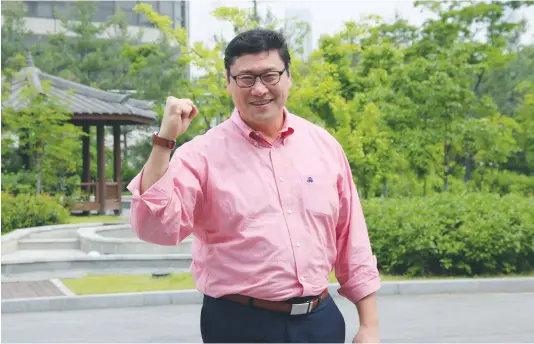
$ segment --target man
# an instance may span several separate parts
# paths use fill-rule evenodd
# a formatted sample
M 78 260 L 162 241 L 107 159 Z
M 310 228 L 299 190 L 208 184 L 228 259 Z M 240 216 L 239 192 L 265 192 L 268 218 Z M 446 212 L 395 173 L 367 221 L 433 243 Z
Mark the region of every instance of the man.
M 132 192 L 131 225 L 141 240 L 161 245 L 175 245 L 190 235 L 194 237 L 192 271 L 198 288 L 204 295 L 200 324 L 203 342 L 345 342 L 345 320 L 327 290 L 329 274 L 333 269 L 340 284 L 339 293 L 355 303 L 359 314 L 360 327 L 353 342 L 379 342 L 378 319 L 375 293 L 380 287 L 380 280 L 359 201 L 349 165 L 341 146 L 327 131 L 289 112 L 285 106 L 291 84 L 290 56 L 283 36 L 273 31 L 257 29 L 240 34 L 230 42 L 225 52 L 227 88 L 234 101 L 235 109 L 228 120 L 178 148 L 169 159 L 176 137 L 185 132 L 198 111 L 190 100 L 170 97 L 167 101 L 160 129 L 154 136 L 154 146 L 146 165 L 127 188 Z

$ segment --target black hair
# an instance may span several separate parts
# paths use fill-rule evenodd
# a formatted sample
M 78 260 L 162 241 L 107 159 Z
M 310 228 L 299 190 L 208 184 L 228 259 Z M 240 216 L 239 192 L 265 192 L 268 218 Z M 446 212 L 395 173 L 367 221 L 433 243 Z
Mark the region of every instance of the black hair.
M 282 33 L 272 30 L 264 29 L 258 28 L 260 29 L 254 29 L 241 33 L 230 41 L 225 50 L 225 55 L 224 62 L 227 73 L 235 60 L 241 56 L 247 54 L 253 54 L 271 50 L 278 50 L 280 57 L 284 63 L 287 73 L 289 73 L 289 68 L 291 60 L 290 54 L 287 45 L 286 41 Z

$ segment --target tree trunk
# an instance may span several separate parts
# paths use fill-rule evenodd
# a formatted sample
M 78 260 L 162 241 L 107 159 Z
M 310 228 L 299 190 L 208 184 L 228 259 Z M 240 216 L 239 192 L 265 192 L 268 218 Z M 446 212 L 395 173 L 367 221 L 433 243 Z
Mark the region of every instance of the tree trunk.
M 449 166 L 450 163 L 449 158 L 449 153 L 451 146 L 450 144 L 446 143 L 444 145 L 444 186 L 443 191 L 446 192 L 448 191 L 448 184 Z
M 468 154 L 465 161 L 465 172 L 463 180 L 466 182 L 470 181 L 472 177 L 473 163 L 473 155 L 472 153 L 468 153 Z
M 63 172 L 61 172 L 60 176 L 60 180 L 59 187 L 60 193 L 65 194 L 66 194 L 65 179 L 65 173 Z
M 259 25 L 259 18 L 257 8 L 257 0 L 253 0 L 253 7 L 254 15 L 254 19 Z
M 36 172 L 36 195 L 39 196 L 41 192 L 41 186 L 42 182 L 41 177 L 41 162 L 39 158 L 37 158 L 35 162 Z
M 21 143 L 19 150 L 22 162 L 22 166 L 23 170 L 27 171 L 31 171 L 32 170 L 32 166 L 30 148 L 31 148 L 29 142 L 30 134 L 28 129 L 21 129 L 20 140 L 26 143 L 22 144 Z
M 361 177 L 362 182 L 361 185 L 363 189 L 362 192 L 364 200 L 365 199 L 367 199 L 368 193 L 367 187 L 366 184 L 365 173 L 362 173 L 362 179 Z
M 387 180 L 385 177 L 383 181 L 382 196 L 387 198 L 388 197 Z

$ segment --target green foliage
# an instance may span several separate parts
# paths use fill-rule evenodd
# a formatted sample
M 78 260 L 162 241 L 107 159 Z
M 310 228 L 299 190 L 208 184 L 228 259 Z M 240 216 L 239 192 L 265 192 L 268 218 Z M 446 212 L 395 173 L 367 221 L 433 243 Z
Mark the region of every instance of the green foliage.
M 483 185 L 483 189 L 492 192 L 500 194 L 506 194 L 511 193 L 526 196 L 534 196 L 534 178 L 504 170 L 503 172 L 496 169 L 492 169 L 494 170 L 484 175 L 475 176 L 475 180 L 479 183 Z M 483 176 L 486 179 L 482 180 Z
M 421 5 L 438 15 L 419 28 L 409 26 L 401 18 L 392 24 L 385 24 L 378 18 L 372 17 L 357 23 L 347 22 L 339 32 L 321 37 L 318 50 L 312 54 L 292 92 L 296 93 L 288 105 L 297 109 L 306 117 L 327 127 L 343 145 L 363 197 L 394 195 L 405 187 L 394 183 L 417 186 L 411 190 L 421 190 L 413 195 L 425 195 L 436 188 L 433 180 L 437 177 L 442 180 L 438 192 L 450 191 L 453 184 L 458 189 L 457 181 L 463 178 L 463 189 L 477 191 L 487 189 L 485 175 L 511 167 L 517 172 L 532 178 L 532 130 L 528 130 L 532 123 L 528 85 L 517 81 L 531 78 L 532 73 L 524 75 L 516 73 L 510 82 L 502 84 L 523 98 L 509 97 L 511 104 L 503 104 L 502 87 L 488 87 L 488 80 L 499 83 L 492 71 L 502 74 L 508 69 L 529 71 L 532 64 L 527 47 L 519 49 L 520 63 L 512 49 L 516 43 L 516 37 L 523 32 L 524 23 L 509 23 L 504 13 L 508 5 L 504 3 L 481 4 L 450 2 Z M 485 38 L 475 39 L 476 32 L 485 32 Z M 422 187 L 406 179 L 415 177 Z M 513 113 L 501 113 L 501 109 L 509 110 Z M 493 187 L 494 191 L 507 189 Z
M 270 12 L 262 16 L 253 8 L 221 7 L 213 11 L 213 16 L 233 28 L 235 34 L 260 25 L 285 32 L 292 51 L 292 85 L 287 106 L 289 110 L 324 127 L 337 138 L 345 150 L 359 191 L 367 206 L 373 230 L 389 240 L 377 239 L 381 259 L 390 269 L 417 274 L 461 274 L 528 269 L 513 252 L 510 238 L 521 239 L 519 253 L 532 239 L 527 222 L 515 223 L 508 211 L 516 211 L 513 204 L 503 208 L 494 203 L 517 200 L 527 217 L 529 201 L 519 196 L 534 196 L 534 45 L 521 46 L 518 39 L 525 29 L 525 22 L 510 22 L 509 11 L 534 4 L 530 2 L 424 2 L 415 3 L 434 15 L 419 27 L 411 26 L 401 17 L 388 24 L 376 16 L 345 24 L 338 32 L 322 36 L 316 50 L 303 59 L 299 54 L 308 25 L 274 18 Z M 36 63 L 43 71 L 100 88 L 130 90 L 138 97 L 155 101 L 154 109 L 161 114 L 165 98 L 170 95 L 192 99 L 199 108 L 199 116 L 178 143 L 183 143 L 225 120 L 234 105 L 227 92 L 223 56 L 228 38 L 217 35 L 213 42 L 192 42 L 183 28 L 173 28 L 171 19 L 157 13 L 149 3 L 137 5 L 135 10 L 162 32 L 162 38 L 156 42 L 140 43 L 139 37 L 128 34 L 120 10 L 109 22 L 93 24 L 94 4 L 72 3 L 70 18 L 77 18 L 75 22 L 62 21 L 74 36 L 61 32 L 34 46 Z M 51 102 L 43 102 L 35 92 L 29 111 L 18 113 L 3 111 L 2 131 L 3 189 L 12 193 L 38 193 L 39 185 L 43 192 L 68 193 L 81 171 L 81 141 L 65 124 L 66 114 Z M 10 75 L 24 66 L 25 42 L 29 33 L 24 31 L 20 5 L 10 3 L 3 8 L 2 45 L 3 96 L 10 83 Z M 124 134 L 123 180 L 127 182 L 139 171 L 150 153 L 150 139 L 131 145 Z M 517 237 L 503 231 L 507 223 L 512 228 L 521 227 Z M 112 175 L 111 154 L 106 151 L 107 177 Z M 103 40 L 97 37 L 105 32 L 116 34 L 113 39 Z M 478 252 L 473 256 L 457 254 L 471 248 Z M 485 214 L 493 208 L 499 212 L 479 218 L 471 214 Z M 189 79 L 188 68 L 199 71 L 200 75 Z M 479 253 L 483 244 L 495 251 Z M 96 145 L 92 143 L 91 154 L 96 158 Z M 493 225 L 497 235 L 488 235 Z M 91 164 L 93 177 L 96 172 L 96 164 Z M 375 200 L 377 196 L 394 199 Z M 404 241 L 400 246 L 394 240 Z
M 366 200 L 363 205 L 373 249 L 383 272 L 390 274 L 400 274 L 414 276 L 462 276 L 531 272 L 534 268 L 534 199 L 513 195 L 499 196 L 495 194 L 479 193 L 457 194 L 443 193 L 429 197 L 374 199 Z
M 25 27 L 24 12 L 24 8 L 22 2 L 10 2 L 2 3 L 2 20 L 1 35 L 2 39 L 1 52 L 1 64 L 3 77 L 10 73 L 17 70 L 23 66 L 24 57 L 23 56 L 25 48 L 25 41 L 29 38 L 29 33 Z
M 180 75 L 175 68 L 166 69 L 168 75 L 179 81 L 164 88 L 166 92 L 161 93 L 160 78 L 161 65 L 150 63 L 149 58 L 154 56 L 161 50 L 150 44 L 138 45 L 124 44 L 122 55 L 136 66 L 130 71 L 136 75 L 150 71 L 150 66 L 154 67 L 159 71 L 151 73 L 158 79 L 151 84 L 156 85 L 158 94 L 172 95 L 191 99 L 200 109 L 198 117 L 192 124 L 187 133 L 180 138 L 180 143 L 206 131 L 225 120 L 234 106 L 226 88 L 226 76 L 223 60 L 223 52 L 227 42 L 221 37 L 215 37 L 215 43 L 211 48 L 204 42 L 193 42 L 188 39 L 187 31 L 182 27 L 173 28 L 172 23 L 168 17 L 161 15 L 148 4 L 137 4 L 135 11 L 146 17 L 163 35 L 165 44 L 172 44 L 180 50 L 178 56 L 173 62 L 173 66 L 181 66 L 182 70 L 187 64 L 201 72 L 202 76 L 190 80 Z M 253 10 L 227 7 L 219 7 L 213 11 L 214 17 L 222 21 L 231 21 L 235 34 L 261 25 L 272 28 L 281 28 L 285 22 L 269 17 L 259 18 Z M 299 45 L 306 31 L 306 26 L 296 24 L 294 32 L 288 32 L 288 39 Z
M 13 82 L 21 83 L 19 93 L 25 101 L 24 108 L 17 110 L 11 107 L 5 107 L 2 112 L 2 151 L 12 152 L 11 156 L 16 155 L 22 156 L 22 170 L 35 173 L 35 191 L 37 195 L 43 190 L 43 184 L 49 185 L 59 183 L 58 179 L 64 179 L 65 175 L 74 172 L 81 159 L 75 156 L 77 146 L 81 140 L 82 130 L 69 122 L 70 116 L 64 105 L 52 96 L 47 96 L 49 83 L 35 84 L 30 74 L 26 75 L 27 70 L 23 70 Z
M 2 192 L 8 193 L 12 195 L 25 194 L 36 194 L 36 181 L 35 174 L 27 171 L 20 171 L 16 173 L 3 172 L 1 177 L 2 185 L 1 184 Z
M 68 13 L 58 15 L 59 19 L 57 24 L 62 28 L 55 33 L 47 36 L 47 40 L 40 40 L 33 46 L 35 63 L 42 71 L 76 82 L 106 90 L 118 89 L 122 90 L 129 89 L 130 81 L 128 75 L 129 62 L 121 57 L 121 51 L 123 43 L 135 41 L 136 37 L 128 35 L 125 18 L 122 13 L 118 13 L 109 20 L 101 23 L 95 23 L 93 19 L 96 11 L 96 3 L 87 1 L 78 1 L 80 2 L 64 3 Z M 108 39 L 101 39 L 107 34 Z
M 58 199 L 46 194 L 42 194 L 38 196 L 27 194 L 20 194 L 16 196 L 2 192 L 1 223 L 1 232 L 4 234 L 16 229 L 47 225 L 62 224 L 66 223 L 70 212 L 62 205 Z

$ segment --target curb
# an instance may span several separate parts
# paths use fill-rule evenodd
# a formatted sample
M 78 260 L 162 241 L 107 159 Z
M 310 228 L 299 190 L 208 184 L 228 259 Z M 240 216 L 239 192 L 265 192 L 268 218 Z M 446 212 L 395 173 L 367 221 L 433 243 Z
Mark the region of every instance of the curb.
M 164 269 L 174 271 L 180 270 L 181 271 L 189 269 L 192 261 L 192 254 L 179 253 L 175 254 L 118 254 L 102 255 L 94 257 L 90 256 L 64 257 L 50 257 L 45 260 L 31 258 L 7 260 L 3 258 L 1 264 L 1 274 L 13 276 L 19 274 L 47 271 L 60 271 L 64 272 L 75 271 L 84 271 L 90 273 L 94 273 L 99 271 L 120 270 L 129 270 L 133 268 L 160 269 Z
M 182 290 L 178 291 L 164 291 L 133 293 L 107 294 L 93 295 L 34 298 L 2 300 L 0 313 L 44 312 L 51 311 L 63 311 L 88 309 L 119 308 L 189 304 L 201 304 L 203 298 L 201 293 L 196 290 Z M 534 277 L 494 278 L 472 279 L 437 280 L 413 281 L 383 282 L 382 287 L 378 292 L 378 296 L 411 295 L 481 293 L 534 293 Z M 328 288 L 331 295 L 337 297 L 338 284 L 329 284 Z
M 54 278 L 55 279 L 50 279 L 50 282 L 59 290 L 65 295 L 68 296 L 76 296 L 76 294 L 75 294 L 69 289 L 58 279 Z

